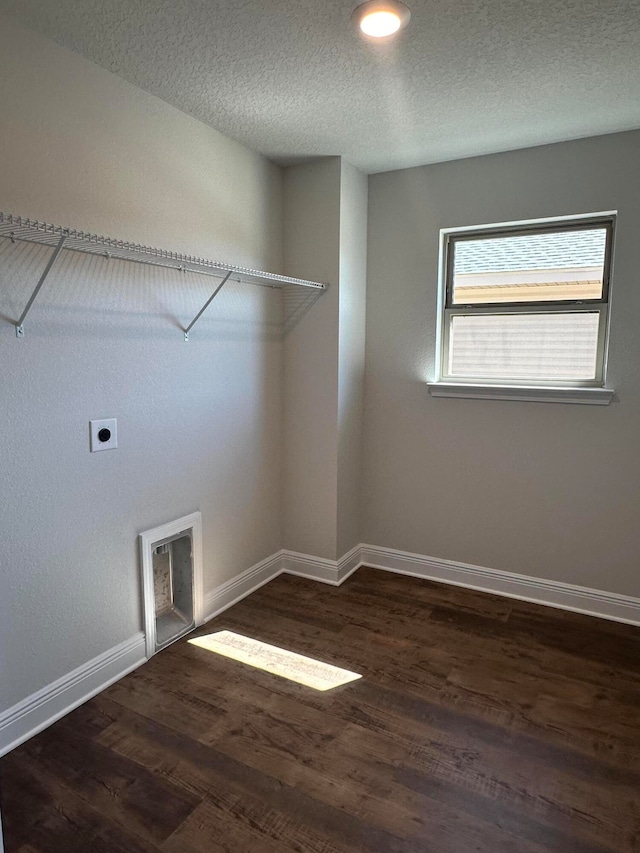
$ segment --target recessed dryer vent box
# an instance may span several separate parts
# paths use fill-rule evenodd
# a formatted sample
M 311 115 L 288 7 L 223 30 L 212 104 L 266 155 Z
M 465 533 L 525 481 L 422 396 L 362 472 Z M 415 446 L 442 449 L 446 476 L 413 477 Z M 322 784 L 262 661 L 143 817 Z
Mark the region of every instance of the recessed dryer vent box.
M 203 593 L 201 527 L 201 514 L 198 512 L 141 534 L 141 540 L 147 656 L 149 657 L 203 622 Z

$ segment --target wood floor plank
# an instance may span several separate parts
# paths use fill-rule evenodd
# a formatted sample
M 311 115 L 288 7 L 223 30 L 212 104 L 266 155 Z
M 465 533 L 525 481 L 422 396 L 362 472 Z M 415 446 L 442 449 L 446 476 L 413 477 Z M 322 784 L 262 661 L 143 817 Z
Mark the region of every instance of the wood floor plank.
M 310 715 L 304 704 L 278 693 L 235 686 L 233 692 L 241 704 L 234 708 L 229 691 L 225 691 L 224 705 L 228 719 L 237 720 L 247 706 L 266 711 L 280 719 L 315 730 L 321 725 L 324 733 L 333 732 L 333 737 L 348 729 L 351 735 L 339 751 L 348 755 L 352 744 L 360 743 L 362 733 L 375 732 L 383 736 L 389 747 L 401 746 L 403 750 L 394 755 L 394 762 L 403 762 L 413 767 L 427 763 L 433 776 L 450 782 L 456 775 L 461 792 L 482 787 L 492 791 L 504 791 L 507 798 L 517 803 L 522 797 L 537 811 L 556 811 L 560 820 L 567 814 L 577 825 L 583 820 L 580 806 L 587 796 L 591 798 L 593 814 L 589 819 L 599 827 L 602 835 L 610 835 L 617 828 L 608 818 L 616 814 L 625 802 L 631 802 L 639 786 L 640 776 L 612 778 L 607 769 L 590 762 L 576 772 L 576 762 L 573 755 L 569 756 L 569 773 L 563 769 L 568 756 L 555 754 L 550 762 L 535 743 L 525 754 L 520 750 L 517 766 L 513 762 L 513 743 L 496 742 L 492 736 L 478 742 L 477 731 L 466 737 L 464 724 L 458 719 L 457 725 L 444 731 L 422 719 L 416 721 L 406 717 L 385 719 L 382 727 L 373 723 L 372 715 L 352 714 L 352 702 L 315 711 L 322 717 Z M 200 696 L 220 706 L 220 698 L 204 676 L 196 688 Z M 185 673 L 194 674 L 194 666 L 172 672 L 172 680 L 186 679 Z M 213 743 L 219 730 L 213 729 L 207 737 Z M 371 737 L 368 746 L 363 746 L 362 752 L 371 752 Z M 529 777 L 529 790 L 524 789 L 523 780 Z M 548 799 L 549 792 L 553 792 L 553 800 Z
M 248 687 L 240 681 L 222 695 L 208 683 L 207 667 L 171 667 L 172 682 L 184 682 L 185 688 L 191 684 L 200 697 L 220 707 L 224 704 L 226 714 L 234 720 L 245 706 L 261 708 L 283 720 L 314 729 L 321 725 L 323 732 L 338 735 L 347 728 L 351 733 L 350 742 L 357 742 L 360 733 L 371 731 L 383 736 L 390 745 L 402 745 L 404 751 L 395 759 L 408 761 L 417 754 L 422 762 L 428 762 L 432 773 L 444 774 L 449 778 L 454 767 L 467 766 L 472 762 L 481 765 L 481 778 L 497 787 L 500 783 L 487 776 L 482 766 L 483 761 L 500 768 L 502 783 L 515 792 L 522 783 L 521 774 L 528 773 L 530 777 L 544 778 L 547 787 L 553 782 L 560 791 L 571 792 L 577 805 L 591 791 L 605 789 L 610 795 L 600 810 L 603 814 L 615 813 L 617 804 L 631 796 L 640 783 L 640 775 L 613 781 L 612 776 L 592 762 L 579 774 L 574 773 L 575 761 L 570 758 L 570 775 L 559 770 L 556 753 L 552 762 L 545 762 L 537 744 L 526 754 L 519 753 L 518 765 L 512 763 L 512 744 L 496 743 L 493 736 L 479 743 L 476 736 L 465 737 L 464 726 L 458 718 L 453 737 L 450 730 L 441 731 L 423 718 L 417 721 L 404 717 L 386 720 L 383 728 L 374 726 L 371 716 L 351 714 L 353 703 L 349 701 L 340 706 L 333 702 L 330 708 L 319 706 L 315 716 L 301 703 L 279 693 Z M 236 697 L 241 704 L 234 707 L 231 697 Z M 214 738 L 213 728 L 206 738 Z M 199 674 L 197 686 L 192 682 Z M 519 773 L 510 773 L 513 766 Z
M 455 710 L 464 709 L 489 722 L 508 728 L 533 734 L 561 745 L 568 742 L 590 755 L 601 758 L 609 754 L 621 765 L 640 770 L 640 744 L 624 737 L 612 737 L 612 729 L 617 725 L 615 716 L 610 715 L 608 724 L 598 724 L 598 736 L 594 739 L 592 729 L 575 727 L 567 738 L 561 727 L 550 725 L 534 711 L 535 701 L 531 694 L 549 688 L 549 679 L 554 678 L 562 692 L 571 690 L 579 702 L 592 701 L 607 675 L 600 668 L 593 673 L 588 666 L 586 682 L 576 678 L 576 661 L 563 665 L 563 670 L 571 675 L 559 675 L 550 662 L 551 652 L 544 652 L 544 658 L 536 654 L 524 674 L 520 672 L 523 655 L 506 649 L 499 627 L 496 638 L 488 635 L 465 641 L 457 629 L 425 626 L 426 648 L 420 651 L 416 659 L 405 653 L 400 661 L 377 643 L 373 636 L 367 644 L 364 637 L 339 644 L 341 649 L 349 648 L 349 659 L 344 662 L 344 654 L 334 662 L 362 672 L 365 677 L 391 687 L 399 676 L 407 695 L 423 696 Z M 489 665 L 511 679 L 500 694 L 490 694 L 487 678 L 482 690 L 472 690 L 448 677 L 456 661 L 465 663 L 482 679 L 482 668 Z M 272 624 L 260 626 L 260 640 L 285 645 L 295 626 L 294 620 L 281 618 Z M 319 628 L 307 629 L 305 624 L 305 631 L 297 634 L 298 650 L 308 654 L 320 644 L 322 651 L 334 639 Z M 237 615 L 225 623 L 249 633 L 257 618 L 255 610 L 248 615 Z M 532 674 L 533 683 L 528 697 L 520 686 L 528 669 Z M 606 670 L 610 682 L 612 672 Z
M 47 771 L 50 776 L 60 781 L 80 799 L 88 803 L 115 822 L 131 827 L 137 835 L 158 844 L 165 840 L 191 813 L 199 804 L 199 798 L 189 795 L 152 774 L 143 772 L 113 752 L 79 734 L 68 717 L 54 732 L 50 731 L 26 744 L 23 750 L 24 755 L 30 757 L 34 766 Z
M 254 816 L 247 813 L 246 803 L 230 803 L 227 798 L 203 802 L 190 817 L 163 846 L 165 853 L 183 853 L 185 848 L 202 853 L 250 853 L 250 851 L 259 850 L 265 853 L 282 853 L 286 849 L 293 849 L 280 840 L 269 838 L 266 810 L 258 811 Z
M 605 786 L 569 775 L 560 768 L 545 766 L 539 762 L 522 760 L 516 765 L 502 749 L 465 747 L 458 743 L 445 744 L 428 740 L 423 741 L 406 738 L 389 739 L 358 726 L 349 725 L 341 735 L 340 750 L 346 754 L 366 755 L 372 766 L 372 773 L 379 778 L 389 777 L 399 782 L 405 769 L 413 779 L 424 776 L 424 784 L 420 790 L 439 802 L 446 802 L 465 812 L 496 823 L 498 814 L 503 827 L 505 813 L 511 817 L 513 827 L 517 826 L 517 815 L 525 812 L 533 815 L 522 837 L 536 840 L 545 836 L 545 827 L 549 824 L 564 832 L 565 838 L 573 838 L 596 849 L 609 849 L 612 839 L 621 850 L 628 843 L 625 832 L 619 829 L 630 814 L 640 820 L 636 789 L 630 786 Z M 590 814 L 585 815 L 581 808 L 587 798 L 590 803 Z
M 4 820 L 6 853 L 194 853 L 288 853 L 640 853 L 640 629 L 464 589 L 361 568 L 340 589 L 283 575 L 195 633 L 233 630 L 363 674 L 361 679 L 323 694 L 180 641 L 0 761 L 0 803 Z
M 309 765 L 288 762 L 275 764 L 236 760 L 226 752 L 195 746 L 183 736 L 146 722 L 136 724 L 130 712 L 102 737 L 113 737 L 111 747 L 137 759 L 169 767 L 168 771 L 208 798 L 220 799 L 213 782 L 218 772 L 222 773 L 220 783 L 239 791 L 246 797 L 246 788 L 258 793 L 262 801 L 281 811 L 301 817 L 310 832 L 333 836 L 329 850 L 338 845 L 340 850 L 388 850 L 387 846 L 363 848 L 344 843 L 346 812 L 358 818 L 348 822 L 349 835 L 356 838 L 367 835 L 402 850 L 423 849 L 424 838 L 429 838 L 440 852 L 457 853 L 464 842 L 466 849 L 499 853 L 541 853 L 537 845 L 523 842 L 507 833 L 494 832 L 491 827 L 407 790 L 397 799 L 376 795 L 367 784 L 353 786 L 342 770 L 324 775 Z M 182 760 L 178 767 L 173 760 L 166 762 L 166 755 L 172 752 Z M 391 831 L 395 826 L 407 838 L 405 844 Z M 140 737 L 146 741 L 144 748 L 140 749 Z M 277 769 L 278 779 L 269 774 Z M 363 825 L 370 825 L 366 834 Z M 412 805 L 408 810 L 404 800 Z
M 414 603 L 418 601 L 430 607 L 453 604 L 456 610 L 460 612 L 487 616 L 501 620 L 507 619 L 513 608 L 513 600 L 470 589 L 466 589 L 426 580 L 421 580 L 407 584 L 406 576 L 363 567 L 347 581 L 348 589 L 369 595 L 374 587 L 380 596 L 401 602 Z
M 220 845 L 220 850 L 248 853 L 258 850 L 262 853 L 284 853 L 288 851 L 304 851 L 308 853 L 344 853 L 347 849 L 341 844 L 335 843 L 286 812 L 276 810 L 243 792 L 240 796 L 219 790 L 214 797 L 208 797 L 162 848 L 173 853 L 182 853 L 185 841 L 196 850 L 209 853 L 213 839 L 215 844 Z
M 595 813 L 585 826 L 585 835 L 608 839 L 616 830 L 616 823 L 608 819 L 612 815 L 620 817 L 619 810 L 632 801 L 634 788 L 623 784 L 615 786 L 606 780 L 606 790 L 599 791 L 592 771 L 587 778 L 572 779 L 554 766 L 546 767 L 539 762 L 520 758 L 519 772 L 513 772 L 511 750 L 481 749 L 471 743 L 461 743 L 460 729 L 456 734 L 457 743 L 445 742 L 432 730 L 428 731 L 429 739 L 424 743 L 425 726 L 421 726 L 423 739 L 407 737 L 407 726 L 398 727 L 394 737 L 374 735 L 360 724 L 346 723 L 341 717 L 322 712 L 322 717 L 299 712 L 304 706 L 274 694 L 268 698 L 257 697 L 254 711 L 267 710 L 273 717 L 268 726 L 270 734 L 276 730 L 275 722 L 288 726 L 298 726 L 303 731 L 315 731 L 319 725 L 326 735 L 332 730 L 332 737 L 340 736 L 339 754 L 350 756 L 354 767 L 358 762 L 358 755 L 386 754 L 379 747 L 383 744 L 394 765 L 401 763 L 418 770 L 418 764 L 428 763 L 430 774 L 448 782 L 455 780 L 463 800 L 467 792 L 475 793 L 480 789 L 490 791 L 491 798 L 501 791 L 503 799 L 518 805 L 525 801 L 538 812 L 552 812 L 561 822 L 566 816 L 575 825 L 581 823 L 582 815 L 578 807 L 590 795 Z M 217 743 L 220 749 L 220 724 L 206 736 L 205 742 Z M 527 773 L 531 780 L 544 781 L 543 789 L 530 783 L 529 791 L 522 788 Z M 544 794 L 552 789 L 556 799 L 550 803 Z M 485 764 L 498 769 L 499 773 L 487 774 Z M 374 776 L 382 777 L 385 769 L 377 766 Z M 290 734 L 282 739 L 288 746 L 293 740 Z M 298 756 L 302 752 L 298 746 L 294 751 Z M 232 713 L 229 718 L 234 721 L 238 716 Z M 252 731 L 252 743 L 257 739 Z M 480 765 L 478 770 L 473 769 L 474 764 Z M 599 832 L 592 830 L 593 823 Z
M 5 853 L 12 853 L 19 849 L 32 847 L 38 853 L 116 853 L 158 853 L 158 847 L 137 835 L 133 827 L 129 826 L 125 829 L 111 821 L 109 817 L 77 795 L 40 766 L 35 764 L 24 754 L 12 754 L 3 759 L 1 791 Z
M 266 777 L 256 796 L 255 779 L 248 786 L 243 774 L 225 773 L 216 760 L 215 754 L 201 748 L 195 750 L 199 757 L 196 762 L 193 749 L 185 749 L 179 736 L 163 736 L 161 729 L 150 728 L 132 712 L 124 712 L 119 721 L 102 734 L 101 740 L 115 751 L 162 775 L 174 784 L 183 786 L 230 815 L 249 824 L 267 837 L 279 841 L 282 847 L 287 843 L 298 849 L 328 853 L 346 853 L 350 848 L 329 839 L 321 832 L 296 819 L 296 814 L 280 807 L 286 798 L 282 796 L 282 784 L 276 779 Z M 180 830 L 164 846 L 168 849 L 176 846 L 178 837 L 184 843 L 185 835 Z M 249 836 L 256 850 L 255 832 Z M 193 812 L 194 819 L 201 811 Z

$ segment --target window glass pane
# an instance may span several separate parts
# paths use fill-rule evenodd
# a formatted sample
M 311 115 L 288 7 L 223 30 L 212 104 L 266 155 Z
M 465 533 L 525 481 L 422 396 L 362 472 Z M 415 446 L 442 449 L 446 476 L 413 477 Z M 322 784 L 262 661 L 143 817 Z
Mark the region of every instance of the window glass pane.
M 602 297 L 606 239 L 606 228 L 595 228 L 586 230 L 567 231 L 487 238 L 454 240 L 453 291 L 450 304 L 461 305 L 496 303 L 544 302 L 562 300 L 598 299 Z
M 451 319 L 449 345 L 449 373 L 450 377 L 535 380 L 591 380 L 596 378 L 599 316 L 598 312 L 579 313 L 509 314 L 494 314 L 454 315 Z

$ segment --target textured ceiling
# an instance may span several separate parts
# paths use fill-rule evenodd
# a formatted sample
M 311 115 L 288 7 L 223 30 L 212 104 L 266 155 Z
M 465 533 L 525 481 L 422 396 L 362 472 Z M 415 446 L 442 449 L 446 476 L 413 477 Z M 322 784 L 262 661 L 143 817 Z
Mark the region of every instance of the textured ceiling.
M 53 0 L 0 0 L 0 10 L 228 135 L 282 163 L 319 155 L 340 154 L 367 173 L 640 127 L 640 0 L 420 0 L 408 0 L 413 14 L 408 28 L 389 44 L 366 43 L 351 29 L 349 16 L 357 0 Z

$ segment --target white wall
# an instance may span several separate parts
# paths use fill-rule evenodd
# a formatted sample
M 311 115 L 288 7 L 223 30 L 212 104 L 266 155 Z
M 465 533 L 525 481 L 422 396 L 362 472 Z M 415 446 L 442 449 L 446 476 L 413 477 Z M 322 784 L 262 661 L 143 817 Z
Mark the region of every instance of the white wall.
M 291 550 L 334 559 L 336 550 L 337 478 L 337 412 L 340 204 L 341 158 L 326 158 L 317 161 L 287 168 L 284 175 L 284 268 L 286 274 L 318 280 L 330 284 L 328 290 L 284 338 L 284 546 Z
M 338 456 L 337 557 L 342 556 L 360 542 L 361 519 L 362 435 L 362 422 L 364 387 L 365 357 L 366 279 L 368 181 L 366 176 L 343 159 L 341 172 L 339 334 L 338 402 Z
M 0 589 L 0 712 L 100 653 L 132 636 L 142 628 L 137 533 L 199 508 L 203 513 L 205 578 L 208 591 L 281 547 L 282 345 L 275 333 L 281 310 L 279 294 L 268 289 L 233 284 L 221 293 L 185 344 L 179 326 L 190 321 L 209 294 L 214 280 L 94 258 L 63 255 L 27 319 L 25 340 L 17 340 L 12 322 L 20 313 L 45 262 L 49 250 L 0 241 Z M 45 39 L 3 18 L 0 27 L 0 206 L 2 210 L 214 258 L 279 271 L 282 259 L 282 173 L 260 156 Z M 88 447 L 88 419 L 109 416 L 118 418 L 119 450 L 90 455 Z
M 402 550 L 637 596 L 640 592 L 638 583 L 640 480 L 639 426 L 640 422 L 640 290 L 639 283 L 640 257 L 640 132 L 630 132 L 373 176 L 370 180 L 367 322 L 363 541 Z M 434 378 L 438 239 L 440 228 L 612 210 L 619 212 L 614 265 L 609 381 L 619 396 L 609 407 L 489 400 L 429 398 L 424 381 Z
M 284 185 L 284 268 L 289 275 L 312 277 L 330 284 L 330 288 L 285 338 L 285 403 L 284 546 L 290 550 L 334 560 L 359 543 L 360 511 L 361 443 L 366 295 L 367 177 L 340 158 L 328 157 L 285 169 Z

